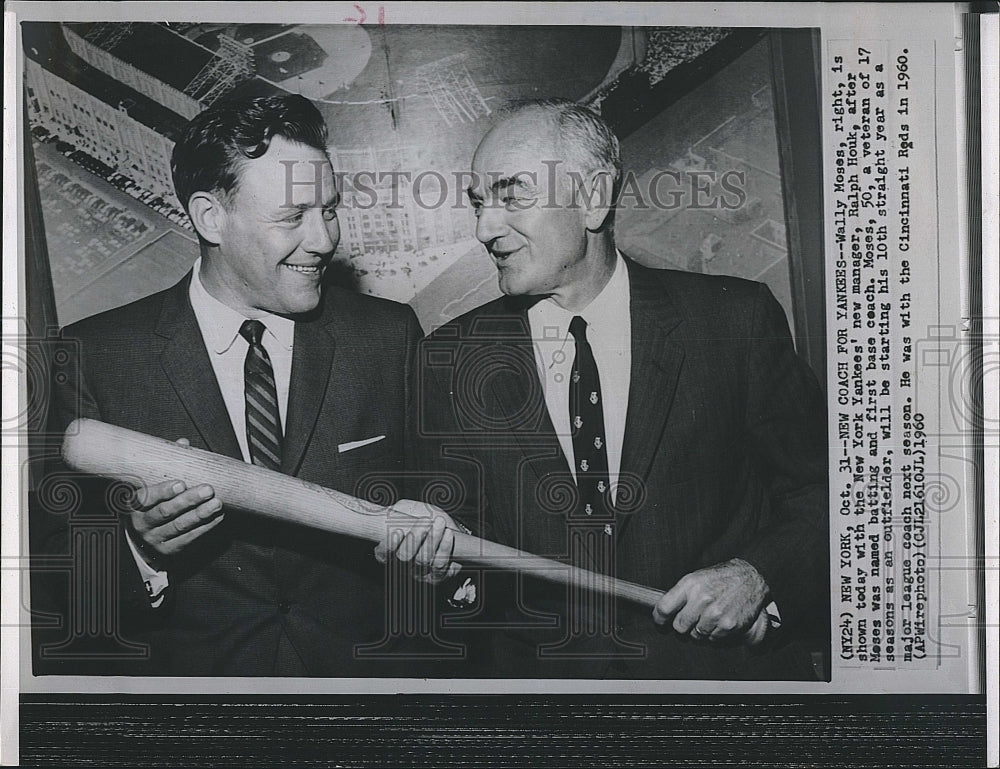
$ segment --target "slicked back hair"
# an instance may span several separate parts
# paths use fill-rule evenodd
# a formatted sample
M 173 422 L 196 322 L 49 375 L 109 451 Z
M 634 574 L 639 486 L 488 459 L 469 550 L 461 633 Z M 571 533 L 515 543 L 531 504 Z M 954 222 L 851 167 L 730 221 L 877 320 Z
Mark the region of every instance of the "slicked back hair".
M 187 213 L 190 197 L 197 192 L 210 192 L 226 199 L 238 187 L 242 166 L 246 161 L 258 158 L 266 153 L 273 138 L 277 136 L 327 152 L 328 132 L 322 115 L 313 103 L 301 95 L 276 95 L 246 99 L 234 99 L 217 102 L 190 121 L 174 148 L 171 159 L 171 172 L 176 195 Z

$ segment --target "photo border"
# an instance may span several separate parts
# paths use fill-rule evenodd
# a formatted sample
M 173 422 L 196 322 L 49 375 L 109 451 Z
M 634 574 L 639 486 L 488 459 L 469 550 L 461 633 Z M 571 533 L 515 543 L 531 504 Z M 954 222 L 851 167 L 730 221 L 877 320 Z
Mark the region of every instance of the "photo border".
M 19 732 L 12 737 L 24 763 L 58 759 L 73 763 L 100 756 L 101 763 L 220 763 L 253 764 L 321 761 L 346 765 L 412 763 L 416 765 L 529 765 L 540 757 L 560 765 L 639 765 L 663 762 L 752 763 L 869 763 L 875 755 L 883 765 L 953 764 L 978 765 L 986 760 L 986 695 L 815 695 L 804 693 L 750 694 L 763 688 L 759 683 L 724 687 L 727 693 L 682 695 L 669 691 L 640 696 L 595 692 L 593 686 L 574 694 L 523 693 L 486 695 L 398 692 L 399 683 L 388 680 L 382 694 L 357 695 L 307 693 L 291 701 L 280 695 L 208 696 L 194 693 L 145 696 L 126 686 L 114 694 L 84 693 L 22 693 L 19 697 Z M 17 680 L 18 661 L 9 652 L 13 629 L 7 620 L 10 580 L 4 579 L 4 761 L 12 745 L 10 683 Z M 21 11 L 77 15 L 102 6 L 86 2 L 56 11 L 57 3 L 11 3 L 5 16 L 5 42 L 10 42 L 13 13 Z M 571 13 L 583 23 L 600 23 L 600 4 L 564 4 L 558 8 L 532 3 L 531 12 L 551 14 L 563 24 Z M 985 615 L 994 617 L 985 650 L 996 649 L 996 572 L 983 568 Z M 982 312 L 989 319 L 989 301 L 996 310 L 995 291 L 986 280 L 996 275 L 995 240 L 992 252 L 985 241 L 981 278 L 986 290 Z M 19 103 L 20 79 L 11 78 L 8 65 L 17 45 L 5 45 L 5 104 Z M 786 3 L 791 20 L 804 19 L 802 26 L 823 26 L 821 9 Z M 11 257 L 10 241 L 23 227 L 11 205 L 4 213 L 4 262 Z M 198 13 L 230 15 L 225 3 L 203 3 Z M 18 132 L 4 119 L 5 157 Z M 5 536 L 3 551 L 5 571 L 17 556 Z M 996 167 L 996 144 L 983 152 L 984 167 Z M 226 693 L 232 679 L 204 679 Z M 996 682 L 988 675 L 991 703 L 996 704 Z M 995 16 L 983 42 L 996 38 Z M 10 483 L 4 489 L 4 509 L 9 511 Z M 4 281 L 4 302 L 8 308 L 10 281 Z M 845 13 L 859 12 L 860 4 L 845 5 Z M 12 171 L 5 162 L 5 193 Z M 996 466 L 996 447 L 985 458 Z M 628 6 L 627 11 L 641 16 L 647 11 Z M 110 679 L 108 692 L 124 681 Z M 985 500 L 996 494 L 987 483 Z M 493 5 L 491 14 L 503 14 L 501 6 Z M 398 4 L 385 3 L 389 16 Z M 5 387 L 5 413 L 11 395 Z M 80 723 L 101 725 L 80 730 Z M 996 535 L 996 518 L 988 518 Z M 994 736 L 990 756 L 997 754 Z M 341 4 L 348 14 L 354 4 Z

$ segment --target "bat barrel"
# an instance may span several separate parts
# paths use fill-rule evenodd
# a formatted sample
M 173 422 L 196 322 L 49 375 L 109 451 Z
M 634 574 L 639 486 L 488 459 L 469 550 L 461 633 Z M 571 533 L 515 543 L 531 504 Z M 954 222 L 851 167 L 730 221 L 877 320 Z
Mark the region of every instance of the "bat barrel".
M 169 480 L 180 480 L 190 487 L 201 484 L 212 486 L 218 499 L 226 506 L 326 531 L 377 541 L 385 534 L 386 508 L 368 503 L 349 495 L 235 459 L 90 419 L 77 419 L 70 426 L 63 441 L 62 456 L 67 465 L 82 472 L 122 481 L 137 486 L 150 485 Z

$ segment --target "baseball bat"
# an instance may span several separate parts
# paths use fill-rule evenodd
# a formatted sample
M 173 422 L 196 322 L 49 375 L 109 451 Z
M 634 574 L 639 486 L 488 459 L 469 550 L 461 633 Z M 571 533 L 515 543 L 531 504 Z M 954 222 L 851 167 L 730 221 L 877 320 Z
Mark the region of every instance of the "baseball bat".
M 83 417 L 72 422 L 63 438 L 62 455 L 67 466 L 85 473 L 122 481 L 138 487 L 178 479 L 190 487 L 201 484 L 211 485 L 224 506 L 299 525 L 376 542 L 383 540 L 391 528 L 422 520 L 397 509 L 381 506 L 328 488 L 232 458 Z M 454 561 L 492 568 L 523 571 L 553 582 L 572 584 L 600 593 L 624 598 L 651 608 L 662 595 L 661 591 L 559 562 L 455 530 Z

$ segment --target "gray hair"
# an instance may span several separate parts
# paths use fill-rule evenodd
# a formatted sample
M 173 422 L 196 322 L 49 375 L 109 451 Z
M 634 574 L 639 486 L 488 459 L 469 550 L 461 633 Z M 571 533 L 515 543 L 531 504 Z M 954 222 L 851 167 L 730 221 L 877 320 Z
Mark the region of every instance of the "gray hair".
M 539 114 L 546 118 L 556 130 L 560 147 L 571 161 L 578 165 L 578 169 L 586 174 L 596 170 L 607 172 L 613 178 L 614 200 L 617 196 L 622 176 L 622 166 L 619 140 L 609 125 L 595 112 L 589 108 L 567 99 L 549 99 L 512 103 L 498 112 L 498 122 L 525 114 Z

